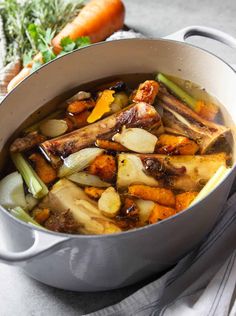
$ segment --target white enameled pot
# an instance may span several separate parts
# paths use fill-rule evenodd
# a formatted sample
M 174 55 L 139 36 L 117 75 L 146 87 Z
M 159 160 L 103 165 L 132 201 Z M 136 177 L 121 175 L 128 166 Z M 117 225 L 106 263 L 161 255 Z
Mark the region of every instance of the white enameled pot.
M 4 209 L 0 207 L 0 229 L 1 235 L 0 248 L 0 261 L 8 264 L 21 266 L 26 274 L 46 284 L 63 289 L 82 291 L 96 291 L 112 289 L 126 286 L 167 268 L 176 263 L 184 254 L 197 245 L 212 228 L 215 223 L 230 190 L 235 174 L 235 163 L 232 172 L 206 198 L 186 211 L 159 223 L 142 228 L 114 235 L 96 236 L 69 235 L 56 233 L 40 229 L 17 220 Z M 191 80 L 206 88 L 209 93 L 215 96 L 225 106 L 222 110 L 227 126 L 232 127 L 233 133 L 236 120 L 236 75 L 234 70 L 222 60 L 208 52 L 183 42 L 186 37 L 193 35 L 200 35 L 213 38 L 235 48 L 236 40 L 230 36 L 217 30 L 204 27 L 188 27 L 164 39 L 132 39 L 96 44 L 64 56 L 46 65 L 26 79 L 11 92 L 3 101 L 0 107 L 0 163 L 5 159 L 4 147 L 8 139 L 29 115 L 51 100 L 67 91 L 84 83 L 119 74 L 152 73 L 158 71 Z

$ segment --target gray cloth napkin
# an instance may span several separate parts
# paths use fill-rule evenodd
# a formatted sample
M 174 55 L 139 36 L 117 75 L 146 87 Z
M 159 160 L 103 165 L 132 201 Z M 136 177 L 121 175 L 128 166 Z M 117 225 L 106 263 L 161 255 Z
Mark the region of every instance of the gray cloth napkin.
M 181 260 L 175 267 L 158 279 L 142 288 L 124 300 L 117 304 L 96 312 L 86 315 L 93 316 L 145 316 L 149 315 L 172 316 L 236 316 L 235 288 L 236 284 L 236 192 L 227 202 L 215 227 L 201 245 L 192 251 Z
M 235 299 L 236 295 L 236 192 L 227 202 L 215 227 L 201 245 L 187 255 L 172 269 L 155 281 L 145 286 L 124 300 L 117 304 L 87 315 L 88 316 L 145 316 L 149 315 L 172 316 L 236 316 L 236 303 Z M 107 40 L 114 40 L 128 38 L 143 37 L 141 34 L 130 31 L 128 32 L 122 31 L 114 34 Z

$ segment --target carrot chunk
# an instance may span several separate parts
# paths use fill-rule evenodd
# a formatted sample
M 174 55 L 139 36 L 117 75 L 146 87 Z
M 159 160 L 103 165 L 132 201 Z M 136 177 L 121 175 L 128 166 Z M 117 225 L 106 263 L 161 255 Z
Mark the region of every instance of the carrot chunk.
M 156 147 L 155 152 L 161 154 L 170 154 L 172 153 L 176 155 L 193 155 L 199 150 L 199 146 L 192 140 L 186 137 L 182 136 L 177 136 L 166 134 L 162 134 L 159 138 Z
M 186 192 L 176 195 L 176 203 L 175 207 L 177 211 L 178 212 L 188 208 L 189 206 L 196 197 L 198 194 L 198 192 Z
M 106 181 L 111 181 L 114 179 L 116 172 L 117 168 L 116 166 L 116 162 L 114 157 L 110 155 L 105 154 L 97 157 L 89 167 L 88 170 L 88 172 L 92 174 L 97 176 Z
M 164 206 L 157 204 L 156 204 L 153 209 L 149 217 L 149 223 L 152 224 L 153 224 L 161 220 L 163 220 L 167 218 L 176 214 L 176 210 L 173 208 Z
M 146 200 L 150 200 L 161 204 L 162 205 L 171 206 L 175 207 L 175 196 L 173 192 L 171 190 L 163 188 L 153 187 L 148 186 L 139 184 L 135 185 L 133 185 L 129 186 L 128 191 L 129 194 L 136 197 Z
M 86 110 L 94 108 L 95 104 L 94 100 L 90 99 L 86 100 L 83 100 L 75 101 L 69 104 L 67 111 L 72 114 L 78 114 Z
M 36 172 L 42 181 L 46 184 L 48 184 L 54 181 L 57 177 L 56 170 L 52 168 L 52 167 L 40 154 L 36 153 L 33 153 L 29 158 L 34 164 L 34 168 Z
M 96 144 L 97 147 L 107 150 L 117 151 L 119 152 L 124 151 L 122 152 L 129 151 L 129 150 L 122 145 L 116 142 L 111 141 L 103 139 L 97 139 L 95 144 Z
M 33 218 L 40 224 L 42 224 L 49 218 L 50 214 L 50 210 L 48 208 L 44 208 L 42 209 L 36 208 L 33 212 Z
M 85 193 L 91 198 L 97 200 L 101 197 L 102 193 L 106 190 L 104 189 L 93 187 L 86 187 L 84 190 Z
M 148 80 L 141 84 L 140 84 L 136 92 L 133 97 L 133 102 L 145 102 L 149 104 L 153 104 L 159 89 L 159 85 L 156 81 L 152 80 Z

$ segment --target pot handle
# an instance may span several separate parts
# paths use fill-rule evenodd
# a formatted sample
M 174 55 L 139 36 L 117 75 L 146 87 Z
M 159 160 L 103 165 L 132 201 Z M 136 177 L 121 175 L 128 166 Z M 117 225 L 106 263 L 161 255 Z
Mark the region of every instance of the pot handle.
M 71 238 L 65 238 L 56 236 L 52 234 L 41 232 L 34 230 L 33 232 L 34 242 L 32 246 L 26 250 L 19 252 L 13 252 L 6 250 L 4 250 L 0 249 L 0 262 L 7 263 L 7 264 L 16 265 L 20 263 L 28 261 L 38 256 L 43 254 L 47 254 L 53 250 L 56 250 L 60 248 L 61 244 L 69 240 Z
M 213 39 L 223 43 L 229 46 L 229 47 L 236 48 L 236 39 L 232 36 L 226 33 L 221 31 L 214 28 L 202 26 L 189 26 L 178 31 L 163 38 L 166 39 L 175 40 L 184 42 L 188 37 L 195 36 L 201 36 Z

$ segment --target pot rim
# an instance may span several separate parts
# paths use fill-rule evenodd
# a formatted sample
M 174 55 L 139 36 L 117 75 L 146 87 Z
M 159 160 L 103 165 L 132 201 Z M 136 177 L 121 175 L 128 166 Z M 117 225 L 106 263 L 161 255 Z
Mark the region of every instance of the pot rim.
M 217 185 L 207 196 L 192 206 L 168 218 L 154 224 L 144 226 L 144 227 L 135 228 L 127 231 L 123 231 L 119 233 L 108 234 L 92 235 L 86 235 L 72 234 L 50 231 L 29 223 L 27 223 L 14 217 L 9 211 L 0 205 L 0 210 L 8 216 L 9 216 L 10 220 L 15 221 L 29 229 L 63 238 L 68 237 L 66 238 L 72 239 L 76 238 L 77 239 L 83 238 L 84 239 L 92 239 L 97 238 L 101 239 L 110 238 L 116 238 L 133 234 L 138 234 L 138 233 L 148 229 L 154 229 L 158 225 L 162 225 L 166 223 L 171 220 L 174 220 L 176 217 L 183 216 L 190 212 L 194 208 L 198 206 L 212 195 L 236 170 L 236 162 L 234 162 L 230 172 Z M 176 40 L 161 38 L 147 37 L 149 38 L 140 38 L 122 39 L 110 41 L 105 41 L 97 43 L 92 44 L 75 50 L 59 57 L 43 65 L 37 70 L 32 73 L 21 82 L 17 85 L 16 89 L 23 84 L 30 78 L 39 74 L 46 67 L 52 63 L 57 62 L 63 58 L 69 58 L 70 54 L 75 54 L 82 50 L 86 49 L 87 50 L 97 46 L 108 45 L 114 45 L 115 43 L 137 41 L 150 41 L 173 42 L 178 45 L 189 46 L 194 49 L 201 51 L 214 57 L 222 62 L 231 69 L 236 76 L 236 72 L 232 66 L 222 58 L 211 52 L 203 48 L 201 48 L 193 44 Z M 4 98 L 0 104 L 0 106 L 3 106 L 9 95 L 13 94 L 15 89 L 12 89 Z

